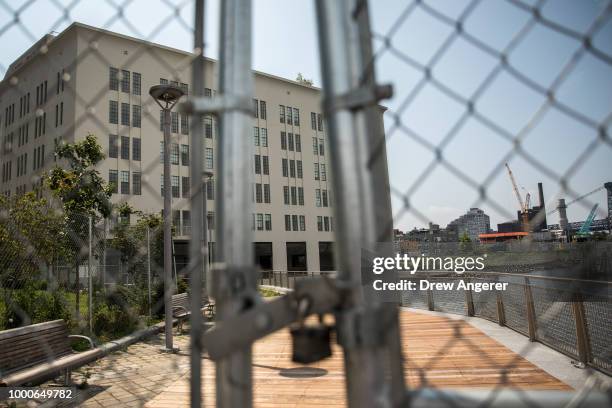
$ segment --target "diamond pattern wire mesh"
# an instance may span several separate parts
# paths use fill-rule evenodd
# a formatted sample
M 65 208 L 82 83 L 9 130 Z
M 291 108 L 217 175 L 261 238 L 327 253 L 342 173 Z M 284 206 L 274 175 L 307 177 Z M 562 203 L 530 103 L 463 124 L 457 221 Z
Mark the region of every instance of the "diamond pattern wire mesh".
M 548 178 L 555 180 L 571 198 L 581 193 L 570 188 L 570 181 L 592 154 L 600 149 L 612 147 L 609 131 L 612 115 L 608 106 L 604 116 L 596 118 L 569 105 L 557 97 L 557 93 L 579 63 L 587 55 L 599 61 L 609 70 L 612 66 L 612 56 L 595 44 L 593 38 L 611 22 L 612 2 L 601 2 L 600 13 L 586 30 L 580 32 L 549 19 L 543 11 L 547 1 L 538 1 L 531 4 L 517 0 L 508 0 L 507 4 L 526 15 L 524 23 L 503 49 L 496 49 L 466 29 L 466 22 L 484 2 L 471 0 L 456 18 L 449 17 L 428 1 L 410 1 L 389 27 L 372 35 L 375 48 L 374 62 L 381 65 L 384 55 L 392 55 L 408 68 L 420 72 L 420 78 L 409 91 L 399 94 L 400 102 L 385 113 L 390 120 L 386 133 L 386 141 L 406 137 L 432 153 L 434 159 L 419 171 L 414 183 L 406 189 L 397 187 L 395 177 L 391 175 L 391 193 L 402 205 L 396 209 L 395 221 L 409 214 L 424 222 L 431 221 L 410 199 L 425 185 L 432 182 L 430 177 L 439 166 L 450 172 L 479 196 L 474 206 L 485 203 L 504 216 L 513 217 L 507 208 L 486 192 L 494 180 L 504 171 L 504 163 L 515 157 L 520 157 Z M 572 161 L 564 173 L 549 167 L 523 146 L 533 128 L 553 109 L 579 123 L 597 136 L 580 151 L 576 151 Z M 164 0 L 163 16 L 148 34 L 130 21 L 127 11 L 132 2 L 107 0 L 105 4 L 114 11 L 102 29 L 121 23 L 137 38 L 145 40 L 118 69 L 128 69 L 143 56 L 151 57 L 168 73 L 168 79 L 186 83 L 191 82 L 188 72 L 193 56 L 186 53 L 178 64 L 171 63 L 146 41 L 153 41 L 169 22 L 178 23 L 187 33 L 192 34 L 191 24 L 182 17 L 182 11 L 193 3 L 188 0 L 176 3 Z M 509 56 L 538 25 L 545 27 L 580 44 L 552 81 L 543 85 L 513 65 Z M 88 120 L 105 134 L 117 133 L 109 125 L 106 114 L 97 109 L 107 96 L 108 84 L 103 80 L 99 89 L 86 97 L 76 92 L 74 73 L 76 68 L 90 59 L 105 67 L 113 65 L 99 49 L 99 39 L 105 34 L 99 31 L 67 66 L 59 65 L 51 58 L 44 60 L 49 72 L 62 72 L 59 86 L 74 95 L 76 106 L 84 112 L 63 133 L 72 133 Z M 453 163 L 447 156 L 454 140 L 469 121 L 476 121 L 496 136 L 510 143 L 514 148 L 504 156 L 496 158 L 497 164 L 482 180 Z M 530 117 L 515 130 L 511 131 L 481 110 L 479 102 L 500 75 L 508 75 L 539 96 L 541 103 Z M 467 97 L 435 75 L 437 65 L 448 54 L 456 41 L 464 41 L 496 61 L 494 67 L 475 86 Z M 431 87 L 460 107 L 461 112 L 440 141 L 432 141 L 428 135 L 413 129 L 403 115 L 421 101 L 425 87 Z M 448 35 L 442 39 L 425 64 L 398 47 L 403 40 L 397 32 L 416 13 L 424 13 L 448 30 Z M 106 372 L 79 372 L 78 377 L 103 388 L 108 375 L 144 400 L 159 392 L 133 380 L 141 375 L 146 380 L 147 374 L 139 370 L 137 358 L 128 351 L 118 358 L 107 359 Z M 593 360 L 601 367 L 610 369 L 610 348 L 605 339 L 610 339 L 608 303 L 588 303 L 585 312 L 593 350 Z M 461 332 L 464 328 L 455 322 L 448 322 L 457 333 L 438 353 L 424 362 L 405 356 L 408 364 L 419 372 L 421 386 L 432 386 L 428 372 L 444 354 L 458 345 L 475 351 L 494 365 L 493 357 Z M 4 227 L 18 236 L 17 243 L 27 249 L 10 267 L 21 272 L 41 267 L 31 237 L 13 229 L 20 226 L 7 211 L 0 213 Z M 526 334 L 524 287 L 511 284 L 505 303 L 506 325 Z M 39 41 L 20 17 L 41 2 L 30 0 L 16 7 L 11 2 L 0 0 L 0 8 L 15 17 L 0 28 L 0 41 L 9 30 L 18 29 L 33 43 Z M 458 292 L 445 300 L 446 292 L 433 293 L 434 309 L 465 314 L 465 293 Z M 142 275 L 146 243 L 141 235 L 135 246 L 135 253 L 122 265 L 106 265 L 107 269 L 126 268 Z M 142 160 L 142 189 L 148 191 L 161 202 L 156 177 L 151 176 L 157 164 L 156 159 L 147 165 Z M 55 0 L 49 2 L 62 16 L 48 26 L 52 32 L 71 19 L 71 11 L 83 2 L 76 0 L 65 4 Z M 495 320 L 496 297 L 475 294 L 475 314 Z M 18 94 L 16 100 L 32 92 L 9 67 L 0 67 L 1 72 L 9 71 L 7 84 Z M 508 385 L 511 372 L 519 363 L 518 357 L 501 367 L 499 381 L 492 390 L 490 402 L 500 388 Z M 159 125 L 158 107 L 148 98 L 141 106 L 144 121 L 155 127 Z M 186 371 L 185 362 L 170 356 L 164 369 L 170 382 Z M 102 257 L 104 237 L 108 229 L 100 221 L 94 228 L 94 246 L 97 258 Z M 417 297 L 404 300 L 411 306 L 426 309 L 428 305 L 427 294 L 419 293 Z M 65 231 L 77 238 L 80 258 L 86 257 L 88 243 L 80 233 Z M 60 283 L 73 267 L 55 263 L 53 272 Z M 550 308 L 540 297 L 535 310 L 538 316 L 546 315 Z M 34 107 L 33 117 L 45 118 L 44 103 Z M 35 44 L 42 56 L 49 52 L 48 45 L 44 40 Z M 556 335 L 544 323 L 539 329 L 543 337 Z M 47 164 L 55 159 L 51 148 L 42 154 Z M 87 398 L 101 391 L 94 387 L 82 393 L 82 398 Z M 128 200 L 120 194 L 114 202 L 118 207 Z M 120 273 L 130 284 L 134 283 L 134 275 Z M 53 113 L 47 110 L 47 126 L 51 127 Z M 28 187 L 41 181 L 35 175 L 28 183 Z M 20 318 L 24 321 L 32 320 L 22 309 Z M 161 267 L 153 264 L 153 274 L 159 276 Z M 16 289 L 20 284 L 12 283 L 3 289 Z M 110 153 L 109 146 L 101 142 L 106 155 Z M 118 299 L 118 303 L 138 301 L 131 299 Z M 49 94 L 53 95 L 54 85 L 48 84 Z M 19 144 L 15 135 L 9 146 Z M 33 137 L 34 120 L 28 137 Z M 178 344 L 186 344 L 185 339 L 179 337 Z M 159 377 L 152 381 L 160 388 Z M 371 7 L 384 7 L 372 2 Z M 179 204 L 172 209 L 183 210 Z M 33 157 L 25 165 L 31 166 Z M 65 289 L 72 290 L 66 282 Z
M 461 184 L 465 197 L 475 196 L 472 207 L 486 206 L 507 220 L 517 217 L 499 199 L 492 187 L 496 179 L 505 177 L 505 163 L 519 159 L 557 186 L 563 195 L 575 198 L 581 195 L 572 186 L 572 181 L 596 153 L 606 154 L 612 145 L 609 132 L 612 121 L 612 105 L 608 98 L 596 110 L 577 105 L 570 94 L 561 92 L 585 59 L 592 58 L 608 76 L 612 73 L 612 57 L 604 39 L 612 20 L 612 2 L 596 2 L 597 13 L 583 31 L 564 25 L 549 16 L 547 8 L 555 2 L 513 0 L 496 2 L 472 1 L 456 2 L 451 5 L 434 1 L 416 0 L 393 6 L 393 13 L 385 13 L 374 4 L 372 14 L 387 19 L 380 27 L 375 22 L 372 37 L 374 45 L 373 62 L 386 80 L 390 77 L 401 82 L 386 113 L 386 141 L 392 170 L 390 180 L 394 209 L 394 226 L 400 225 L 407 220 L 427 224 L 435 223 L 427 206 L 433 200 L 429 195 L 433 186 L 446 190 L 441 184 Z M 567 297 L 536 279 L 532 279 L 533 308 L 536 322 L 535 339 L 578 359 L 575 317 Z M 475 274 L 472 279 L 482 282 L 492 281 L 509 282 L 507 290 L 496 293 L 471 293 L 474 315 L 497 322 L 500 304 L 505 325 L 528 337 L 526 288 L 522 278 Z M 572 150 L 566 167 L 552 166 L 528 147 L 530 140 L 551 112 L 584 127 L 586 136 L 579 149 Z M 525 73 L 512 56 L 525 43 L 533 43 L 531 36 L 537 29 L 544 29 L 572 43 L 567 55 L 550 79 L 540 72 Z M 437 310 L 464 315 L 468 313 L 464 292 L 418 291 L 403 293 L 402 304 L 416 309 Z M 466 133 L 474 132 L 475 124 L 486 131 L 489 138 L 504 140 L 508 146 L 507 152 L 487 151 L 485 146 L 472 145 L 471 161 L 483 161 L 482 169 L 475 171 L 462 160 L 460 165 L 452 151 L 477 139 L 465 139 Z M 513 34 L 502 47 L 492 46 L 498 38 L 487 38 L 471 30 L 469 20 L 492 3 L 505 11 L 495 16 L 501 21 L 486 21 L 492 37 L 497 29 L 508 32 L 510 21 L 515 21 Z M 525 87 L 531 102 L 508 89 L 504 95 L 497 92 L 496 97 L 506 99 L 507 117 L 493 114 L 486 104 L 499 102 L 490 95 L 502 77 L 512 79 L 516 88 Z M 585 302 L 584 306 L 597 321 L 585 324 L 590 330 L 598 330 L 609 325 L 610 317 L 603 309 L 609 303 Z M 497 269 L 506 272 L 533 272 L 529 255 L 516 256 Z M 436 256 L 445 243 L 437 244 L 425 239 L 407 251 L 412 254 Z M 521 364 L 517 359 L 505 364 L 498 385 L 491 391 L 491 402 L 501 386 L 512 384 L 511 372 Z M 467 344 L 488 360 L 487 349 L 458 334 L 444 347 L 450 354 L 456 344 Z M 434 356 L 424 365 L 407 355 L 408 367 L 418 367 L 422 379 L 419 385 L 427 384 L 427 368 L 436 363 Z M 475 58 L 468 73 L 456 47 L 471 48 L 462 58 Z M 530 114 L 513 116 L 511 106 L 529 104 Z M 600 337 L 594 341 L 593 354 L 609 356 L 610 347 L 600 348 Z M 443 74 L 454 61 L 459 72 L 451 83 Z M 536 65 L 546 45 L 543 41 L 531 56 Z M 591 355 L 591 363 L 606 371 L 608 364 Z M 535 251 L 552 249 L 545 244 L 534 243 L 531 248 Z M 585 88 L 592 89 L 597 83 L 582 81 Z M 486 55 L 486 69 L 476 66 Z M 585 200 L 580 205 L 591 209 L 592 202 Z M 435 282 L 449 282 L 447 277 L 437 277 Z M 449 187 L 449 195 L 458 189 Z M 611 334 L 598 332 L 603 338 Z M 440 177 L 441 172 L 449 175 L 445 178 Z M 597 319 L 593 310 L 599 310 Z

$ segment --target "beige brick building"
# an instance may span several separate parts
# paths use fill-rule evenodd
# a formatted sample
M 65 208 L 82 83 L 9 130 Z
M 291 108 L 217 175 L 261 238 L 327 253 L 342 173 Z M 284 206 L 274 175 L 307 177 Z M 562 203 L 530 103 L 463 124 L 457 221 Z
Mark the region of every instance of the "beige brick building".
M 0 139 L 2 143 L 0 192 L 8 196 L 33 190 L 41 174 L 57 164 L 52 156 L 56 141 L 72 142 L 94 133 L 108 156 L 99 166 L 100 175 L 117 186 L 112 198 L 113 203 L 127 202 L 137 209 L 148 212 L 160 212 L 163 206 L 161 191 L 163 166 L 160 155 L 163 137 L 160 125 L 160 109 L 148 94 L 149 87 L 165 82 L 178 84 L 189 93 L 191 54 L 178 50 L 77 23 L 73 24 L 56 36 L 47 35 L 35 44 L 10 66 L 0 86 Z M 332 198 L 327 136 L 320 115 L 320 90 L 311 86 L 260 72 L 255 72 L 256 116 L 253 120 L 254 167 L 253 172 L 253 197 L 255 204 L 254 224 L 257 260 L 264 269 L 317 271 L 333 269 L 330 253 L 333 239 Z M 188 200 L 189 194 L 189 117 L 173 112 L 171 159 L 172 174 L 173 216 L 177 231 L 177 263 L 185 262 L 186 245 L 192 225 Z M 205 149 L 203 156 L 205 168 L 214 172 L 217 159 L 217 121 L 207 116 L 204 120 L 205 132 Z M 206 92 L 213 95 L 217 77 L 215 60 L 207 60 L 205 73 Z M 208 207 L 211 226 L 210 237 L 214 240 L 214 189 L 208 189 Z

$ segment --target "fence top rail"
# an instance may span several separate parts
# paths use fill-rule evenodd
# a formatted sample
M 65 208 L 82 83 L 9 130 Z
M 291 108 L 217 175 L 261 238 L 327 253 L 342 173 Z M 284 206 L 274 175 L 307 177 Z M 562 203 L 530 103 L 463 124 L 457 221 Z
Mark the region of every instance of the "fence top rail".
M 536 275 L 525 273 L 497 272 L 480 272 L 476 273 L 472 272 L 466 272 L 461 274 L 451 273 L 444 271 L 420 271 L 427 273 L 427 278 L 432 279 L 465 278 L 486 278 L 482 275 L 497 276 L 505 276 L 517 278 L 527 278 L 537 280 L 547 280 L 567 282 L 574 282 L 594 284 L 603 285 L 601 284 L 612 285 L 612 281 L 604 280 L 581 279 L 573 278 L 552 276 Z M 410 277 L 419 278 L 418 276 L 412 275 Z M 440 275 L 432 275 L 436 273 Z

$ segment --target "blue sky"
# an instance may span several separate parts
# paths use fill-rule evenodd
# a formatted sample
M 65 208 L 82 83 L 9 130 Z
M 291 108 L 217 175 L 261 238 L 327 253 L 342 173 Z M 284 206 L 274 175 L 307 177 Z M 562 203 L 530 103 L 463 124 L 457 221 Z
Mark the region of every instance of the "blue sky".
M 382 41 L 375 41 L 375 49 L 380 52 L 377 64 L 379 81 L 394 84 L 395 96 L 384 103 L 391 111 L 386 120 L 390 176 L 394 191 L 403 193 L 414 187 L 435 157 L 433 152 L 407 134 L 412 131 L 432 145 L 438 145 L 465 112 L 466 106 L 450 98 L 430 83 L 424 86 L 410 104 L 398 114 L 404 130 L 395 130 L 393 116 L 424 74 L 397 55 L 405 55 L 420 64 L 426 64 L 450 35 L 455 38 L 432 69 L 433 77 L 462 97 L 469 98 L 500 61 L 451 32 L 453 28 L 434 17 L 419 6 L 399 24 L 390 41 L 397 53 L 381 50 Z M 424 225 L 429 220 L 444 225 L 476 204 L 491 216 L 493 226 L 514 216 L 518 205 L 503 165 L 505 156 L 513 151 L 513 144 L 471 116 L 440 152 L 451 166 L 436 165 L 410 196 L 411 205 L 424 217 L 403 211 L 399 195 L 393 195 L 397 227 L 407 229 Z M 61 31 L 74 20 L 186 50 L 191 48 L 192 7 L 189 1 L 133 0 L 124 10 L 125 21 L 118 17 L 112 1 L 82 0 L 65 16 L 56 4 L 68 5 L 69 1 L 34 0 L 19 16 L 23 26 L 10 25 L 14 15 L 9 9 L 15 10 L 30 2 L 19 0 L 5 1 L 0 6 L 0 73 L 35 40 L 52 30 Z M 313 1 L 254 0 L 254 69 L 294 79 L 298 72 L 320 84 L 320 77 Z M 563 175 L 580 155 L 598 136 L 596 131 L 552 107 L 524 135 L 522 148 L 554 174 Z M 565 76 L 555 94 L 559 101 L 610 131 L 612 108 L 612 65 L 587 53 Z M 509 54 L 509 62 L 517 70 L 544 88 L 549 88 L 581 43 L 537 23 Z M 511 135 L 516 135 L 529 121 L 546 98 L 503 71 L 480 94 L 474 105 L 479 113 Z M 486 0 L 477 4 L 463 24 L 465 31 L 496 51 L 504 49 L 530 17 L 529 13 L 504 0 Z M 563 26 L 579 32 L 586 31 L 610 2 L 602 0 L 548 0 L 542 8 L 543 16 Z M 612 178 L 612 147 L 601 142 L 568 179 L 569 188 L 579 194 L 593 190 Z M 548 207 L 553 208 L 558 197 L 572 198 L 560 191 L 559 180 L 516 154 L 508 160 L 523 193 L 530 191 L 533 203 L 537 204 L 537 181 L 543 182 Z M 372 27 L 376 33 L 384 35 L 412 2 L 392 0 L 371 1 Z M 207 55 L 217 57 L 219 1 L 207 1 Z M 425 0 L 426 4 L 454 21 L 471 2 L 465 0 Z M 594 203 L 599 202 L 602 216 L 606 207 L 605 192 L 601 191 L 582 203 L 569 207 L 568 216 L 573 222 L 584 219 Z M 612 18 L 609 14 L 593 39 L 593 46 L 612 57 Z M 488 179 L 487 194 L 497 205 L 478 202 L 479 192 L 457 175 L 457 169 L 479 185 Z M 170 18 L 175 11 L 169 4 L 178 7 L 180 18 Z M 554 215 L 548 222 L 557 222 Z

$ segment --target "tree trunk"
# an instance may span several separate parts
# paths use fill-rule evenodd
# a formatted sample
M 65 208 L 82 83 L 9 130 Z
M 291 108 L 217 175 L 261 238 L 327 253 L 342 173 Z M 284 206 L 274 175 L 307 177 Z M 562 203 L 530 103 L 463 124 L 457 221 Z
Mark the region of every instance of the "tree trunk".
M 75 285 L 76 289 L 76 297 L 75 295 L 76 303 L 75 308 L 76 320 L 79 324 L 80 322 L 80 281 L 79 266 L 77 262 L 76 269 Z

